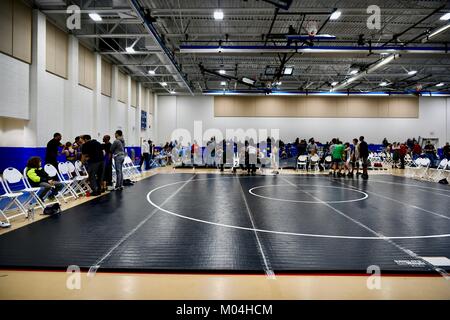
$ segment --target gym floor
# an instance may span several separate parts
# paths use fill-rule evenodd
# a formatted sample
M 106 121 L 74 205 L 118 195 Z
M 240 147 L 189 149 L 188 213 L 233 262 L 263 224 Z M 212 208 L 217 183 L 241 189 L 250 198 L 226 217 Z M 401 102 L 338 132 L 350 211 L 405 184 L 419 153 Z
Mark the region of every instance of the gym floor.
M 212 174 L 211 170 L 173 169 L 168 168 L 152 172 L 151 176 L 122 192 L 114 192 L 66 209 L 61 216 L 44 219 L 30 223 L 14 224 L 16 229 L 0 234 L 0 299 L 230 299 L 450 299 L 449 267 L 445 258 L 450 256 L 450 214 L 448 210 L 449 187 L 412 180 L 399 176 L 375 174 L 367 181 L 318 175 L 300 175 L 288 170 L 277 176 L 265 175 L 249 176 Z M 76 265 L 82 269 L 80 290 L 69 290 L 65 284 L 70 275 L 65 272 L 69 265 Z M 381 270 L 381 285 L 376 288 L 366 285 L 373 281 L 372 270 Z

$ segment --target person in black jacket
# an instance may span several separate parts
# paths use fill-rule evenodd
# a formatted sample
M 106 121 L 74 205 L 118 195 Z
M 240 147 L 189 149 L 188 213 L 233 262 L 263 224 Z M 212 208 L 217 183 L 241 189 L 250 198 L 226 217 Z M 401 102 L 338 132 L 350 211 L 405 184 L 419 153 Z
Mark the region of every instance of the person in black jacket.
M 97 196 L 101 194 L 102 190 L 102 186 L 104 166 L 104 155 L 102 146 L 96 139 L 91 139 L 91 135 L 84 135 L 82 139 L 86 142 L 82 146 L 82 162 L 87 162 L 87 169 L 89 176 L 90 186 L 93 191 L 92 195 Z
M 366 180 L 368 179 L 368 164 L 369 150 L 367 142 L 365 142 L 364 137 L 365 136 L 361 136 L 359 140 L 360 140 L 359 147 L 359 156 L 362 162 L 363 170 L 362 178 Z
M 62 136 L 60 133 L 56 133 L 53 135 L 53 139 L 50 140 L 47 144 L 46 150 L 45 163 L 53 165 L 57 170 L 58 167 L 57 157 L 58 155 L 58 148 L 63 146 L 61 143 Z

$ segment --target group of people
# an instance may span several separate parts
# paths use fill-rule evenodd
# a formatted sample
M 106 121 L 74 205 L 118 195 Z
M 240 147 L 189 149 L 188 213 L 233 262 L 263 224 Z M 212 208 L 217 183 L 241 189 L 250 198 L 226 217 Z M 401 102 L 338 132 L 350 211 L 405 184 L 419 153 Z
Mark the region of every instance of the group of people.
M 89 135 L 84 135 L 76 137 L 73 143 L 69 142 L 61 144 L 62 136 L 60 133 L 55 133 L 52 139 L 47 143 L 45 159 L 45 164 L 50 164 L 58 171 L 58 155 L 64 155 L 67 161 L 74 162 L 79 160 L 84 164 L 89 176 L 89 184 L 92 190 L 92 196 L 99 195 L 107 190 L 123 190 L 123 174 L 122 169 L 125 157 L 125 143 L 122 130 L 115 131 L 115 139 L 111 144 L 111 138 L 108 134 L 103 137 L 103 143 L 101 143 Z M 57 176 L 50 176 L 42 167 L 42 162 L 40 157 L 32 157 L 28 160 L 25 172 L 28 180 L 31 186 L 43 188 L 38 196 L 43 199 L 48 195 L 50 198 L 55 197 L 62 187 L 62 183 L 59 181 Z M 113 188 L 112 166 L 114 161 L 116 171 L 116 182 Z M 58 151 L 62 148 L 61 153 Z
M 410 155 L 412 160 L 415 160 L 420 157 L 425 157 L 429 159 L 432 167 L 437 166 L 437 162 L 444 159 L 450 160 L 450 144 L 448 141 L 445 145 L 442 150 L 442 159 L 439 156 L 436 147 L 432 144 L 430 140 L 426 141 L 425 145 L 422 147 L 419 143 L 415 138 L 409 139 L 405 142 L 397 142 L 389 143 L 386 137 L 382 142 L 384 151 L 392 156 L 393 164 L 393 168 L 405 169 L 405 159 L 408 154 Z

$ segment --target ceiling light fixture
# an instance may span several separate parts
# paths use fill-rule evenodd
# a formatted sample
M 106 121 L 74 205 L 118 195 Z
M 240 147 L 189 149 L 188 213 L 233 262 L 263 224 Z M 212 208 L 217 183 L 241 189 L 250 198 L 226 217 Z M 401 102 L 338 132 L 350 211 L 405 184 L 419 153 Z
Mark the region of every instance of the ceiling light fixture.
M 445 85 L 443 84 L 445 83 L 441 82 L 437 84 L 436 83 L 436 87 L 440 87 Z
M 412 70 L 408 72 L 408 75 L 414 75 L 419 71 L 414 70 Z
M 165 82 L 161 82 L 161 84 L 160 82 L 161 86 L 165 87 L 166 85 L 167 87 L 167 83 Z
M 283 71 L 283 74 L 286 75 L 292 75 L 293 73 L 293 67 L 285 67 Z
M 136 51 L 135 52 L 134 47 L 139 40 L 139 38 L 137 39 L 133 42 L 131 46 L 126 47 L 126 52 L 129 53 L 135 53 Z
M 422 43 L 424 43 L 428 41 L 431 38 L 441 33 L 449 28 L 450 28 L 450 23 L 449 23 L 446 25 L 436 29 L 433 31 L 428 35 L 424 38 L 422 39 Z
M 448 13 L 447 13 L 442 16 L 441 16 L 440 20 L 450 20 L 450 12 Z
M 93 12 L 95 13 L 89 13 L 89 17 L 94 21 L 97 22 L 102 21 L 102 17 L 97 13 Z
M 223 11 L 219 10 L 215 10 L 217 11 L 214 11 L 214 19 L 217 20 L 223 20 L 224 16 L 224 15 Z
M 378 85 L 383 87 L 385 86 L 388 86 L 389 83 L 385 81 L 382 82 Z
M 242 82 L 243 82 L 250 85 L 254 85 L 256 81 L 252 79 L 244 77 L 242 78 Z
M 148 74 L 151 75 L 155 75 L 156 74 L 155 70 L 148 70 Z
M 354 69 L 350 71 L 350 74 L 353 75 L 357 74 L 359 71 L 358 69 Z
M 331 83 L 331 87 L 332 85 L 333 87 L 337 85 L 338 83 L 339 82 L 335 81 Z
M 341 15 L 341 11 L 335 11 L 331 14 L 330 19 L 331 20 L 337 20 Z
M 219 83 L 223 86 L 226 86 L 227 84 L 227 82 L 226 81 L 222 81 Z
M 219 69 L 219 74 L 223 75 L 226 74 L 226 71 L 222 69 L 220 71 Z

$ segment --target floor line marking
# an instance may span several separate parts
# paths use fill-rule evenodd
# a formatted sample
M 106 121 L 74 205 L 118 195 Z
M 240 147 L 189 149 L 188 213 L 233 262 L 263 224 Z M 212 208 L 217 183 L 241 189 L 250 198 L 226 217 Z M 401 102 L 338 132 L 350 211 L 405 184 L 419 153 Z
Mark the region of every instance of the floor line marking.
M 364 190 L 364 192 L 375 195 L 375 196 L 395 202 L 421 211 L 426 212 L 431 214 L 445 219 L 450 220 L 450 217 L 419 207 L 396 199 L 385 196 L 375 192 L 371 191 Z M 347 187 L 349 187 L 359 191 L 363 191 L 362 190 L 358 188 L 348 184 L 344 183 L 343 182 L 336 179 L 332 180 L 336 182 Z
M 412 258 L 419 260 L 423 262 L 430 268 L 439 274 L 447 280 L 450 280 L 450 275 L 444 270 L 433 265 L 411 250 L 404 247 L 396 243 L 392 240 L 387 238 L 382 234 L 374 230 L 368 226 L 357 220 L 349 216 L 340 210 L 325 202 L 306 191 L 302 191 L 318 201 L 321 201 L 321 203 L 334 211 L 342 216 L 358 225 L 373 234 L 383 239 L 408 255 Z M 281 178 L 295 187 L 297 186 L 285 178 Z
M 267 259 L 257 232 L 256 231 L 256 227 L 253 219 L 251 210 L 247 201 L 244 190 L 240 181 L 239 177 L 235 177 L 238 181 L 241 190 L 241 194 L 244 201 L 247 212 L 252 225 L 252 226 L 256 240 L 257 241 L 258 249 L 263 260 L 265 270 L 264 270 L 268 278 L 271 279 L 275 280 L 276 278 L 274 272 L 270 266 L 270 264 Z
M 106 254 L 96 261 L 96 263 L 89 268 L 88 274 L 95 273 L 100 267 L 102 262 L 109 257 L 112 253 L 114 251 L 123 243 L 130 237 L 151 218 L 153 217 L 155 213 L 160 209 L 156 208 L 144 219 L 134 228 L 124 236 L 112 247 L 110 249 Z M 191 178 L 184 182 L 182 186 L 180 187 L 161 204 L 161 206 L 165 204 L 170 200 L 190 182 L 194 179 L 196 174 L 194 174 Z
M 450 234 L 425 235 L 423 236 L 386 236 L 382 238 L 378 237 L 374 237 L 350 236 L 328 235 L 317 234 L 299 233 L 261 229 L 256 229 L 245 227 L 231 225 L 209 221 L 195 218 L 176 213 L 163 208 L 157 204 L 152 201 L 151 196 L 155 191 L 177 184 L 184 183 L 184 181 L 179 181 L 177 182 L 171 183 L 164 185 L 158 187 L 148 192 L 147 196 L 147 200 L 151 205 L 168 214 L 184 219 L 201 223 L 229 228 L 237 229 L 242 230 L 253 231 L 276 234 L 295 236 L 315 237 L 324 238 L 346 239 L 365 240 L 384 240 L 385 238 L 392 239 L 418 239 L 437 238 L 450 237 Z M 205 180 L 216 179 L 218 178 L 205 178 L 203 179 L 197 179 L 194 181 L 200 181 Z
M 411 184 L 406 184 L 391 182 L 383 180 L 380 180 L 374 179 L 370 181 L 381 183 L 396 185 L 410 186 L 415 187 L 421 189 L 426 189 L 424 190 L 430 193 L 447 197 L 450 197 L 450 194 L 446 194 L 435 192 L 430 191 L 428 190 L 433 190 L 445 192 L 450 192 L 450 190 L 443 190 L 438 188 L 434 188 L 417 185 Z

